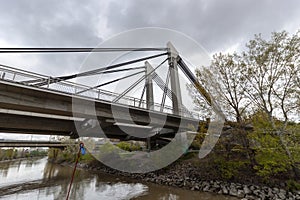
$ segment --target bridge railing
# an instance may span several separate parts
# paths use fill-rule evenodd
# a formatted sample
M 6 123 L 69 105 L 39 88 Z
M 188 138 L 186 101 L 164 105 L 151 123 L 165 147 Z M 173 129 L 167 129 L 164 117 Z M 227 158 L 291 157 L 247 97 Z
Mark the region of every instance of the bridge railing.
M 27 71 L 11 67 L 10 66 L 0 65 L 0 79 L 17 83 L 34 87 L 37 87 L 69 94 L 86 97 L 94 99 L 103 100 L 111 102 L 120 94 L 109 91 L 101 89 L 92 89 L 88 86 L 68 81 L 62 81 L 55 83 L 50 83 L 50 79 L 51 77 L 32 72 Z M 132 97 L 128 96 L 124 96 L 117 102 L 122 104 L 146 109 L 146 101 L 139 98 Z M 185 109 L 182 109 L 183 116 L 198 119 L 202 119 L 198 113 L 191 112 Z M 32 84 L 28 83 L 28 81 L 35 80 L 40 80 L 38 79 L 49 80 L 47 85 L 39 86 L 35 86 Z M 168 113 L 172 114 L 172 106 L 164 105 L 162 110 L 164 113 Z M 158 103 L 154 103 L 154 111 L 160 111 L 162 106 Z M 78 92 L 86 90 L 88 91 L 77 94 Z

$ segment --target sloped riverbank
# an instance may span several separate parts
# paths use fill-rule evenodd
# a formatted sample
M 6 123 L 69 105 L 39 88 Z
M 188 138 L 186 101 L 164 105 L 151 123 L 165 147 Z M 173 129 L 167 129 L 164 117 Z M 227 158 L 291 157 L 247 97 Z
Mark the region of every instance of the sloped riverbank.
M 142 180 L 147 182 L 151 182 L 156 184 L 182 188 L 194 191 L 198 191 L 209 192 L 218 194 L 227 195 L 241 199 L 283 199 L 281 200 L 290 199 L 300 199 L 300 191 L 288 191 L 282 188 L 274 187 L 269 187 L 265 185 L 247 184 L 235 183 L 226 181 L 210 180 L 202 180 L 199 173 L 200 169 L 195 167 L 188 163 L 177 163 L 170 166 L 165 169 L 155 172 L 148 173 L 142 174 L 134 174 L 122 172 L 115 170 L 101 164 L 101 163 L 94 162 L 89 164 L 80 164 L 80 167 L 88 170 L 99 171 L 111 174 L 128 177 L 138 180 Z
M 100 170 L 94 171 L 85 169 L 86 165 L 80 164 L 81 168 L 76 172 L 70 196 L 70 199 L 100 199 L 113 200 L 118 199 L 123 200 L 134 199 L 138 200 L 169 199 L 183 199 L 196 200 L 200 199 L 213 200 L 235 200 L 238 198 L 210 193 L 195 191 L 191 191 L 179 188 L 155 184 L 138 179 L 135 179 L 123 176 L 100 172 Z M 66 163 L 57 164 L 47 161 L 48 158 L 12 161 L 0 164 L 0 200 L 7 200 L 40 199 L 46 200 L 59 199 L 65 199 L 67 194 L 69 184 L 72 173 L 73 163 Z

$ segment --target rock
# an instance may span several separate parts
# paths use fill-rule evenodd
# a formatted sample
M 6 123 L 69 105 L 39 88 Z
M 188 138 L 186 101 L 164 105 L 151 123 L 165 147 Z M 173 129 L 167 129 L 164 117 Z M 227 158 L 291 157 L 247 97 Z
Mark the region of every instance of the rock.
M 225 187 L 227 186 L 223 186 L 222 189 L 223 194 L 228 194 L 229 193 L 227 188 Z
M 245 194 L 251 194 L 253 192 L 247 187 L 249 186 L 244 186 L 244 188 L 243 189 Z
M 277 188 L 273 188 L 273 193 L 275 194 L 279 193 L 279 189 Z
M 279 198 L 283 200 L 286 199 L 286 195 L 285 194 L 280 192 L 278 195 Z
M 262 200 L 266 199 L 266 196 L 264 192 L 262 190 L 260 196 L 260 197 Z
M 217 194 L 223 194 L 223 190 L 222 189 L 218 191 Z
M 274 196 L 274 195 L 271 188 L 269 188 L 267 194 L 267 198 L 268 196 L 271 200 Z
M 243 188 L 242 184 L 236 183 L 235 186 L 237 189 L 242 189 Z
M 208 192 L 210 187 L 208 186 L 210 185 L 206 185 L 203 189 L 204 192 Z
M 286 194 L 286 191 L 284 189 L 280 189 L 279 192 L 280 193 Z
M 256 200 L 257 198 L 255 196 L 251 195 L 247 195 L 246 194 L 245 199 L 250 200 Z
M 218 183 L 216 182 L 214 182 L 213 187 L 217 189 L 221 188 L 220 187 Z
M 250 188 L 251 191 L 253 191 L 257 188 L 255 186 L 251 185 Z
M 229 194 L 229 195 L 233 196 L 237 196 L 237 192 L 238 192 L 236 188 L 230 187 Z
M 261 191 L 257 189 L 253 191 L 253 194 L 257 196 L 258 198 L 260 196 L 261 192 Z
M 244 191 L 239 189 L 237 192 L 237 197 L 241 198 L 245 196 L 245 195 Z
M 208 182 L 204 181 L 203 180 L 202 185 L 203 188 L 210 185 Z

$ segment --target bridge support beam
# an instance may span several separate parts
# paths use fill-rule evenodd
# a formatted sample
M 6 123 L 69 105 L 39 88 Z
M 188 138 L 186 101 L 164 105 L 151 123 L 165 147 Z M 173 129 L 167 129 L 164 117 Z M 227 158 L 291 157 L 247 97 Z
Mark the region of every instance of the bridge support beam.
M 179 54 L 178 53 L 174 46 L 173 46 L 171 42 L 169 42 L 167 43 L 168 55 L 168 59 L 170 71 L 170 79 L 172 94 L 172 100 L 173 114 L 180 115 L 181 115 L 182 100 L 181 93 L 179 77 L 178 73 L 177 58 Z
M 152 72 L 154 70 L 150 63 L 147 61 L 145 62 L 146 72 L 146 99 L 147 109 L 150 110 L 154 110 L 154 101 L 153 88 L 152 75 L 149 75 L 151 71 Z

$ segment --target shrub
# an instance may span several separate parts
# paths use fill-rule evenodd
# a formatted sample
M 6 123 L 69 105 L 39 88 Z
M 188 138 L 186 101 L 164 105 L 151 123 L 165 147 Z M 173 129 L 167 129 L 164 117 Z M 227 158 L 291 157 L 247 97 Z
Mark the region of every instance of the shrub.
M 116 146 L 123 150 L 128 151 L 138 151 L 142 149 L 140 145 L 138 144 L 126 142 L 121 142 L 116 145 Z

